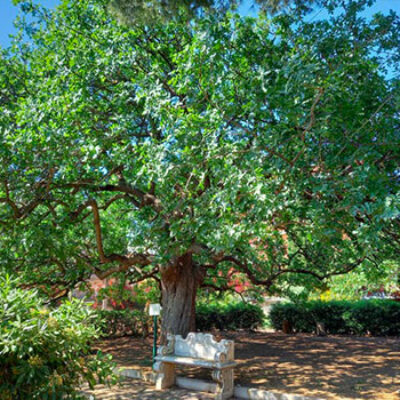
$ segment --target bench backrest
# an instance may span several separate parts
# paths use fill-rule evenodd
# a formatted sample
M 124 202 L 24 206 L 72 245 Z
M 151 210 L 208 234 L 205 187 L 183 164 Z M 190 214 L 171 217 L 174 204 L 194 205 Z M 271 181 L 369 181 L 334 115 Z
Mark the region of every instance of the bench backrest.
M 200 333 L 189 333 L 184 340 L 181 335 L 170 336 L 167 341 L 174 340 L 174 355 L 179 356 L 197 358 L 205 360 L 216 360 L 220 358 L 219 355 L 224 354 L 223 359 L 227 361 L 234 361 L 234 341 L 224 339 L 219 342 L 216 341 L 213 335 Z

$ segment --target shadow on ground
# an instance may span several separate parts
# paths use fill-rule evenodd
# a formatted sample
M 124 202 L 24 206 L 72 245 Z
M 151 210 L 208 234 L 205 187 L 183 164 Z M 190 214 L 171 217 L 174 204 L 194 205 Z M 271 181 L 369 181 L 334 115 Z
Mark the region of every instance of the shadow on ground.
M 153 386 L 134 380 L 128 380 L 119 386 L 114 386 L 111 388 L 105 386 L 99 385 L 93 390 L 86 389 L 84 388 L 82 393 L 86 395 L 89 399 L 104 400 L 210 400 L 214 398 L 211 394 L 190 392 L 176 388 L 161 392 L 155 390 Z
M 260 387 L 277 392 L 295 393 L 324 398 L 328 400 L 400 400 L 399 389 L 400 391 L 400 338 L 344 337 L 346 336 L 317 337 L 310 335 L 286 335 L 282 333 L 227 333 L 215 335 L 220 338 L 224 337 L 235 340 L 236 360 L 241 364 L 236 369 L 235 383 L 244 386 Z M 131 367 L 151 368 L 151 338 L 144 339 L 132 338 L 121 338 L 102 342 L 100 346 L 102 350 L 113 354 L 118 364 Z M 209 372 L 203 369 L 197 370 L 184 369 L 180 374 L 209 380 Z

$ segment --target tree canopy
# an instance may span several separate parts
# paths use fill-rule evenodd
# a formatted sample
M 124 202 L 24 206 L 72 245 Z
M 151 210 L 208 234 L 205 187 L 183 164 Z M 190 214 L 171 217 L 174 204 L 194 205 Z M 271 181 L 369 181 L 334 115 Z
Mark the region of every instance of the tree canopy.
M 183 19 L 150 26 L 124 27 L 112 20 L 105 0 L 64 0 L 54 13 L 25 2 L 21 7 L 34 17 L 35 25 L 21 22 L 26 34 L 17 35 L 12 46 L 0 52 L 0 258 L 2 266 L 21 276 L 26 285 L 38 285 L 52 295 L 63 294 L 94 273 L 101 277 L 122 274 L 133 283 L 151 277 L 161 283 L 165 313 L 172 309 L 170 321 L 193 313 L 195 294 L 198 287 L 228 288 L 227 277 L 232 270 L 270 291 L 284 291 L 294 285 L 317 285 L 329 276 L 346 273 L 359 267 L 376 269 L 385 258 L 397 259 L 400 252 L 400 208 L 399 65 L 399 18 L 393 13 L 367 19 L 360 14 L 370 1 L 346 1 L 326 19 L 309 21 L 288 15 L 252 18 L 232 14 L 199 16 L 189 24 Z M 190 330 L 191 319 L 167 330 L 183 332 Z

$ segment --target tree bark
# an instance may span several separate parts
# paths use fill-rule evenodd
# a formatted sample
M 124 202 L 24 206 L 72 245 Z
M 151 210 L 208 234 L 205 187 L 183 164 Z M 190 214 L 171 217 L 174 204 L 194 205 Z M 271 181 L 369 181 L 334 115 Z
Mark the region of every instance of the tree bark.
M 162 299 L 162 304 L 163 310 L 162 314 L 161 337 L 161 342 L 164 343 L 168 333 L 173 334 L 179 334 L 185 337 L 190 332 L 195 331 L 195 302 L 197 289 L 202 279 L 202 274 L 198 267 L 194 265 L 191 253 L 179 257 L 174 264 L 163 269 L 161 273 Z

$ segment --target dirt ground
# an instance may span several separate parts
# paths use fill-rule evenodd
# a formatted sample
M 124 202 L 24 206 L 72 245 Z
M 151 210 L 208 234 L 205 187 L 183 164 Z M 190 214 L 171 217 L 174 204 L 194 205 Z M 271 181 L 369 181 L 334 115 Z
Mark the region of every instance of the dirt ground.
M 213 400 L 215 396 L 209 393 L 205 393 L 193 392 L 177 388 L 173 388 L 163 391 L 156 391 L 153 385 L 137 380 L 130 379 L 117 386 L 108 387 L 103 385 L 98 385 L 92 390 L 83 387 L 81 393 L 85 395 L 90 400 L 170 400 Z
M 227 332 L 214 334 L 219 338 L 226 338 L 235 340 L 235 359 L 240 363 L 235 370 L 235 384 L 262 388 L 276 392 L 301 394 L 323 398 L 329 400 L 400 400 L 400 338 L 345 337 L 341 336 L 318 337 L 304 334 L 288 335 L 281 333 L 268 333 L 264 332 L 248 333 Z M 118 365 L 127 367 L 151 369 L 151 360 L 152 338 L 141 339 L 125 337 L 104 341 L 98 345 L 103 351 L 112 354 Z M 205 379 L 210 379 L 206 369 L 190 370 L 186 368 L 178 374 Z

